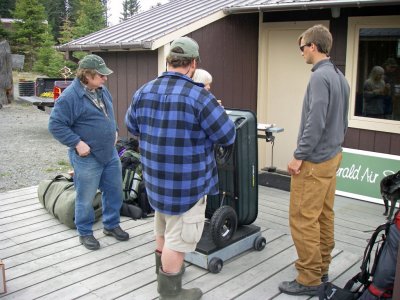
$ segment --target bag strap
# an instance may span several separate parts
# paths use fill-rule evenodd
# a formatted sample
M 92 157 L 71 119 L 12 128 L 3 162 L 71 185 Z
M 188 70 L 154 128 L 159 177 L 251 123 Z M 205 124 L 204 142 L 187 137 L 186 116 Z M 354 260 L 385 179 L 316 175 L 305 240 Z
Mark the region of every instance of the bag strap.
M 379 288 L 372 283 L 371 283 L 369 287 L 368 288 L 369 292 L 373 295 L 377 297 L 379 298 L 377 299 L 387 298 L 391 298 L 393 293 L 393 287 L 391 287 L 387 289 L 383 290 Z
M 367 246 L 364 252 L 362 263 L 360 267 L 361 271 L 348 281 L 343 289 L 351 290 L 355 284 L 359 282 L 359 283 L 363 284 L 356 289 L 359 290 L 363 285 L 366 289 L 370 284 L 370 276 L 374 274 L 383 246 L 380 247 L 376 253 L 373 264 L 370 271 L 369 268 L 371 260 L 371 254 L 373 250 L 374 246 L 377 241 L 377 238 L 382 231 L 384 231 L 383 242 L 385 242 L 385 237 L 387 236 L 391 223 L 392 222 L 388 222 L 381 225 L 376 228 L 368 242 Z
M 383 237 L 382 235 L 382 244 L 378 251 L 375 254 L 374 262 L 371 269 L 371 273 L 372 277 L 375 273 L 376 267 L 383 249 L 383 244 L 385 243 L 387 236 L 389 232 L 390 226 L 392 223 L 390 222 L 388 222 L 378 227 L 379 231 L 378 234 L 377 235 L 382 231 L 384 230 Z M 381 242 L 381 241 L 377 241 L 380 242 Z M 376 237 L 375 238 L 376 240 Z
M 123 192 L 124 200 L 128 200 L 129 198 L 129 193 L 131 189 L 135 172 L 134 171 L 130 169 L 126 169 L 123 178 Z
M 74 187 L 74 185 L 75 184 L 71 183 L 67 185 L 66 185 L 57 196 L 55 199 L 53 203 L 52 210 L 51 210 L 53 215 L 54 215 L 55 209 L 55 207 L 59 199 L 63 192 L 64 192 L 72 187 Z
M 55 176 L 48 185 L 45 190 L 43 194 L 43 206 L 46 207 L 46 202 L 45 197 L 50 187 L 53 183 L 64 179 L 70 182 L 73 182 L 73 178 L 70 176 L 69 175 L 67 176 L 63 174 L 58 174 L 60 175 Z

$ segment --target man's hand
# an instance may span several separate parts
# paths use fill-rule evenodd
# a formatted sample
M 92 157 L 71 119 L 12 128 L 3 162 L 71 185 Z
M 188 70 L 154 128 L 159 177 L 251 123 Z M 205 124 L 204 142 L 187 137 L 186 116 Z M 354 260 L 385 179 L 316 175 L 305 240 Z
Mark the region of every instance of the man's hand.
M 300 173 L 300 169 L 302 164 L 302 160 L 298 160 L 294 158 L 288 163 L 288 173 L 291 175 L 298 175 Z
M 85 142 L 81 141 L 76 145 L 76 147 L 75 148 L 78 155 L 82 157 L 88 156 L 90 153 L 90 147 Z

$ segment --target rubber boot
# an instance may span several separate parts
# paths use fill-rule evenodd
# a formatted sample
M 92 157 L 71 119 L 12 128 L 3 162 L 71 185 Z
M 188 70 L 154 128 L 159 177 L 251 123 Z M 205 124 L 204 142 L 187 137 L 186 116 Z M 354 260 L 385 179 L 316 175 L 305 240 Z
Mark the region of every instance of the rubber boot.
M 163 272 L 162 268 L 160 268 L 157 277 L 158 282 L 158 286 L 157 290 L 160 295 L 159 300 L 197 300 L 201 298 L 203 293 L 199 288 L 182 289 L 182 277 L 183 273 L 182 272 L 172 274 Z
M 155 273 L 157 274 L 159 273 L 159 269 L 162 265 L 161 260 L 161 252 L 160 252 L 156 250 L 155 253 L 155 257 L 156 269 Z M 183 262 L 181 269 L 182 274 L 186 273 L 185 272 L 185 265 Z
M 155 253 L 155 263 L 156 269 L 155 273 L 157 274 L 159 273 L 159 269 L 162 265 L 161 258 L 161 252 L 160 252 L 156 250 Z

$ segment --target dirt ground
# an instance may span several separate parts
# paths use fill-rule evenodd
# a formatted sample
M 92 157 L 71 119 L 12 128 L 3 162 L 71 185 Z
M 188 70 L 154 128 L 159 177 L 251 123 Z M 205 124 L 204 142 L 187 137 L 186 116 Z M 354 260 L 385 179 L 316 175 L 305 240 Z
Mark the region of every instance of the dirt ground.
M 20 104 L 13 102 L 12 104 L 6 105 L 0 110 L 0 192 L 8 191 L 31 186 L 38 185 L 41 180 L 53 178 L 56 174 L 66 173 L 70 168 L 67 152 L 67 148 L 55 140 L 48 131 L 47 127 L 49 118 L 49 113 L 38 110 L 35 106 L 26 104 Z

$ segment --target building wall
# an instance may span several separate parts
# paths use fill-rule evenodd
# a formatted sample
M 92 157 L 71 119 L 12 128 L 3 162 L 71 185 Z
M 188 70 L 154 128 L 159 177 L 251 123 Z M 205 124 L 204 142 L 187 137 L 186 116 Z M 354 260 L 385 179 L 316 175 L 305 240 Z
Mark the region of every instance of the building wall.
M 263 22 L 270 22 L 324 20 L 329 20 L 334 42 L 331 54 L 333 60 L 343 73 L 345 72 L 346 62 L 347 26 L 348 17 L 355 16 L 379 16 L 392 15 L 399 10 L 400 6 L 388 6 L 384 7 L 372 7 L 350 8 L 341 8 L 340 18 L 332 18 L 330 9 L 303 11 L 299 11 L 267 13 L 263 13 Z M 344 147 L 356 149 L 396 155 L 400 155 L 400 134 L 390 133 L 354 128 L 349 128 L 345 138 Z
M 106 64 L 115 72 L 109 76 L 107 85 L 113 97 L 114 109 L 119 128 L 119 135 L 125 138 L 128 134 L 124 121 L 125 114 L 130 103 L 134 92 L 145 83 L 153 79 L 157 76 L 157 51 L 129 51 L 121 52 L 108 52 L 96 53 L 105 59 Z
M 207 70 L 213 75 L 213 82 L 211 87 L 211 91 L 218 99 L 222 100 L 223 105 L 227 107 L 251 110 L 256 113 L 257 107 L 258 40 L 258 28 L 259 18 L 258 14 L 245 14 L 241 15 L 232 15 L 210 24 L 200 29 L 193 32 L 190 36 L 199 42 L 201 62 L 199 67 Z
M 224 18 L 193 32 L 189 35 L 199 43 L 201 60 L 199 67 L 208 70 L 213 76 L 212 92 L 218 99 L 222 100 L 224 107 L 247 109 L 256 112 L 257 108 L 257 70 L 258 48 L 258 14 L 247 14 L 245 15 L 235 15 Z M 157 77 L 158 69 L 158 52 L 154 51 L 133 51 L 103 52 L 99 53 L 114 72 L 108 79 L 108 86 L 113 97 L 117 120 L 120 130 L 120 136 L 127 136 L 127 131 L 124 122 L 124 117 L 133 94 L 141 85 Z
M 223 100 L 223 106 L 257 111 L 257 95 L 259 15 L 255 14 L 230 15 L 193 32 L 189 35 L 198 41 L 200 48 L 201 62 L 199 67 L 206 69 L 213 75 L 212 91 L 217 99 Z M 117 119 L 120 129 L 120 135 L 127 136 L 127 132 L 124 123 L 124 116 L 133 94 L 141 85 L 157 76 L 157 50 L 149 51 L 104 52 L 99 53 L 115 72 L 109 78 L 108 85 L 113 96 Z M 338 67 L 344 72 L 346 63 L 347 17 L 352 16 L 392 15 L 395 10 L 393 6 L 388 7 L 358 8 L 342 8 L 339 18 L 333 19 L 329 9 L 305 11 L 298 11 L 263 13 L 263 22 L 271 22 L 323 20 L 329 20 L 334 42 L 331 55 Z M 353 128 L 349 128 L 345 141 L 344 146 L 350 148 L 400 155 L 400 135 Z

